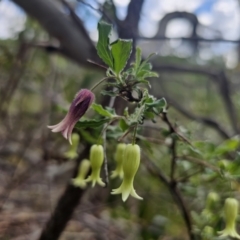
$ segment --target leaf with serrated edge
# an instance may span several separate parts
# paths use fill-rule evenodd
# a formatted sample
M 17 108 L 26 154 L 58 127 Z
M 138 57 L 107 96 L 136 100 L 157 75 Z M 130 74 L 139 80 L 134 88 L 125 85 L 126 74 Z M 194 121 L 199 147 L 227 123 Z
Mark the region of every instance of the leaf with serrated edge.
M 118 93 L 113 92 L 104 90 L 102 90 L 101 93 L 103 95 L 105 95 L 113 97 L 118 96 Z
M 99 114 L 106 117 L 110 117 L 111 119 L 112 115 L 108 110 L 104 109 L 101 105 L 97 104 L 93 103 L 95 104 L 91 104 L 93 105 L 91 106 L 93 110 L 94 110 Z
M 113 58 L 111 54 L 111 52 L 109 48 L 109 35 L 111 31 L 112 27 L 112 26 L 102 21 L 98 23 L 98 27 L 99 37 L 98 42 L 96 48 L 97 48 L 97 52 L 99 56 L 109 67 L 113 68 Z
M 123 70 L 127 63 L 128 58 L 129 59 L 132 49 L 132 40 L 127 40 L 119 39 L 111 45 L 111 51 L 113 58 L 113 69 L 116 74 L 118 74 Z
M 95 120 L 97 119 L 89 120 L 82 120 L 78 122 L 77 123 L 75 126 L 75 128 L 87 128 L 87 127 L 91 128 L 95 128 L 99 127 L 108 122 L 109 122 L 109 119 L 107 118 L 103 119 Z

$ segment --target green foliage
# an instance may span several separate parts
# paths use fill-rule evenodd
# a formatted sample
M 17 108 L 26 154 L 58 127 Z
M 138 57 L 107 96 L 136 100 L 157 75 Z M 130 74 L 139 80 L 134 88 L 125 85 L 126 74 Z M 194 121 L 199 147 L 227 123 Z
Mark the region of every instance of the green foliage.
M 110 120 L 107 118 L 103 118 L 105 119 L 90 119 L 92 120 L 87 119 L 79 121 L 75 126 L 75 127 L 80 129 L 83 128 L 97 128 L 108 122 Z
M 102 133 L 106 131 L 106 139 L 108 162 L 108 169 L 113 170 L 113 163 L 114 147 L 118 141 L 131 142 L 134 137 L 141 148 L 142 157 L 140 169 L 136 176 L 135 187 L 144 200 L 136 205 L 133 213 L 127 204 L 118 203 L 119 199 L 111 196 L 108 203 L 108 208 L 103 214 L 113 214 L 111 221 L 119 222 L 119 217 L 127 226 L 141 229 L 134 234 L 133 239 L 147 239 L 176 238 L 187 239 L 185 227 L 177 203 L 172 195 L 168 185 L 162 183 L 158 176 L 148 171 L 148 163 L 153 162 L 157 173 L 163 173 L 170 182 L 171 178 L 171 166 L 173 157 L 172 142 L 176 140 L 176 164 L 173 178 L 186 206 L 192 217 L 193 231 L 197 239 L 205 240 L 210 239 L 219 239 L 217 231 L 221 230 L 225 223 L 222 217 L 222 207 L 225 198 L 231 196 L 239 198 L 240 184 L 240 167 L 239 138 L 235 137 L 222 141 L 213 130 L 193 121 L 187 121 L 170 106 L 168 114 L 166 98 L 156 98 L 153 93 L 155 89 L 161 97 L 166 93 L 170 97 L 179 99 L 179 104 L 198 116 L 211 116 L 218 115 L 223 128 L 230 128 L 227 117 L 221 113 L 218 96 L 212 92 L 208 95 L 207 91 L 201 89 L 207 85 L 206 78 L 195 75 L 184 75 L 179 85 L 179 76 L 171 75 L 171 87 L 165 89 L 152 82 L 153 89 L 149 89 L 149 77 L 158 77 L 157 73 L 152 71 L 152 66 L 149 62 L 151 55 L 146 59 L 142 59 L 140 48 L 136 48 L 135 60 L 128 64 L 131 51 L 131 41 L 120 39 L 113 43 L 108 42 L 111 31 L 111 26 L 105 23 L 99 23 L 99 41 L 97 45 L 98 54 L 108 66 L 106 75 L 111 78 L 111 82 L 106 82 L 107 90 L 102 90 L 102 94 L 125 99 L 128 105 L 123 114 L 117 109 L 118 116 L 113 108 L 104 107 L 99 104 L 93 104 L 88 118 L 82 118 L 75 127 L 82 140 L 81 144 L 96 144 L 103 143 Z M 54 79 L 56 68 L 60 73 L 57 79 L 63 87 L 64 100 L 71 102 L 77 86 L 89 88 L 89 84 L 99 77 L 99 73 L 86 72 L 61 58 L 52 58 L 50 63 L 48 56 L 44 53 L 37 51 L 27 66 L 28 70 L 24 80 L 20 82 L 19 92 L 11 102 L 9 113 L 11 117 L 10 124 L 7 129 L 4 125 L 1 131 L 7 136 L 8 128 L 22 136 L 22 130 L 18 131 L 19 119 L 26 123 L 23 132 L 30 132 L 33 125 L 32 119 L 46 111 L 46 95 L 41 96 L 40 92 L 45 92 L 44 83 Z M 9 52 L 1 48 L 0 54 L 1 70 L 1 76 L 7 84 L 8 71 L 11 67 L 14 60 L 14 49 Z M 219 193 L 219 201 L 213 208 L 208 208 L 206 202 L 207 194 L 212 191 Z M 53 106 L 51 110 L 58 113 L 50 116 L 56 118 L 49 121 L 56 121 L 66 113 L 66 108 Z M 66 146 L 66 142 L 56 141 L 55 148 L 50 150 L 59 154 Z M 163 114 L 167 114 L 176 132 L 171 131 L 161 117 Z M 169 74 L 160 73 L 162 78 L 168 80 Z M 118 183 L 113 181 L 109 183 L 111 188 L 116 187 Z M 151 121 L 157 123 L 151 128 L 147 128 Z M 187 64 L 187 61 L 174 59 L 180 63 Z M 187 84 L 191 84 L 191 89 L 186 88 Z M 3 62 L 6 57 L 10 63 Z M 35 126 L 38 132 L 39 123 Z M 50 65 L 56 64 L 52 70 Z M 19 111 L 23 111 L 24 115 L 20 115 Z M 15 149 L 15 141 L 11 148 Z M 23 107 L 19 107 L 20 100 Z M 47 77 L 44 73 L 48 73 Z
M 112 27 L 108 24 L 104 22 L 99 22 L 98 27 L 99 35 L 99 39 L 97 45 L 97 52 L 99 56 L 109 67 L 113 68 L 113 60 L 110 49 L 109 48 L 109 35 L 111 31 Z
M 97 104 L 93 103 L 95 104 L 92 104 L 92 109 L 93 109 L 99 114 L 102 116 L 110 118 L 114 117 L 116 115 L 114 115 L 109 111 L 103 108 L 102 105 Z
M 111 51 L 113 58 L 113 68 L 114 72 L 118 75 L 123 69 L 126 65 L 131 53 L 132 49 L 132 40 L 128 40 L 118 39 L 117 41 L 111 44 Z

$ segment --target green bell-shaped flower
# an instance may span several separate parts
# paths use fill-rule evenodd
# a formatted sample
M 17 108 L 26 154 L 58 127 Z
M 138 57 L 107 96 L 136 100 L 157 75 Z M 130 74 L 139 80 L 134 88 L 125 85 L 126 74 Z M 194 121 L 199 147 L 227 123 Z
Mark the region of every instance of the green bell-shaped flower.
M 210 209 L 211 210 L 215 208 L 218 203 L 219 203 L 220 199 L 219 195 L 215 192 L 210 192 L 207 197 L 206 204 L 206 209 Z
M 138 145 L 134 144 L 128 144 L 124 152 L 123 163 L 123 173 L 124 173 L 123 177 L 123 181 L 119 188 L 112 190 L 112 194 L 122 194 L 122 200 L 125 202 L 129 196 L 130 195 L 138 199 L 142 199 L 136 192 L 133 185 L 134 178 L 139 166 L 140 162 L 140 149 Z
M 124 153 L 126 146 L 126 144 L 122 143 L 118 144 L 117 147 L 115 157 L 116 165 L 117 163 L 116 169 L 112 172 L 111 177 L 112 178 L 120 177 L 122 180 L 123 176 L 123 161 Z
M 82 160 L 79 166 L 78 172 L 78 176 L 77 174 L 76 178 L 72 179 L 72 183 L 75 187 L 79 187 L 83 189 L 84 188 L 86 187 L 86 181 L 85 179 L 87 174 L 88 174 L 90 167 L 90 161 L 86 159 L 85 159 L 83 160 Z
M 92 186 L 93 188 L 96 184 L 97 183 L 101 186 L 105 186 L 105 184 L 102 180 L 100 176 L 101 169 L 104 159 L 104 155 L 103 146 L 101 145 L 93 145 L 90 150 L 90 159 L 91 167 L 92 171 L 90 176 L 84 181 L 88 182 L 92 181 Z
M 77 158 L 78 154 L 77 152 L 78 146 L 80 139 L 79 135 L 75 133 L 73 133 L 71 137 L 72 143 L 72 145 L 70 145 L 69 150 L 65 153 L 64 154 L 65 157 L 69 159 L 73 159 Z
M 233 198 L 228 198 L 225 200 L 224 209 L 224 213 L 226 225 L 225 229 L 217 233 L 221 234 L 220 238 L 221 237 L 225 237 L 229 236 L 235 238 L 240 239 L 240 235 L 236 232 L 236 220 L 238 213 L 238 207 L 239 205 L 237 200 Z

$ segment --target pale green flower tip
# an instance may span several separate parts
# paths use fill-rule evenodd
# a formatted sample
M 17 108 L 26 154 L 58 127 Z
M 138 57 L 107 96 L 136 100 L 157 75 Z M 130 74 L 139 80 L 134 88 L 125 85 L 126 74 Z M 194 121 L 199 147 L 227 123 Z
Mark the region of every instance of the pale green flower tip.
M 139 196 L 133 188 L 130 188 L 123 190 L 121 186 L 119 188 L 115 189 L 112 190 L 111 194 L 114 195 L 118 194 L 122 194 L 122 199 L 124 203 L 128 198 L 130 195 L 135 198 L 139 200 L 142 200 L 143 198 Z
M 74 185 L 75 187 L 79 187 L 83 189 L 86 187 L 86 181 L 84 179 L 80 179 L 76 178 L 71 180 L 73 186 Z
M 89 170 L 91 165 L 89 160 L 87 159 L 83 159 L 80 164 L 79 169 L 79 170 L 83 170 L 84 173 L 87 173 Z
M 120 185 L 120 187 L 112 190 L 111 194 L 115 195 L 118 194 L 122 193 L 122 188 Z
M 125 202 L 128 198 L 130 194 L 129 192 L 123 192 L 122 195 L 122 201 Z
M 135 190 L 136 189 L 132 189 L 131 194 L 131 196 L 139 200 L 143 200 L 143 198 L 138 195 Z
M 237 233 L 235 229 L 227 229 L 227 228 L 223 230 L 218 232 L 220 238 L 224 238 L 228 236 L 231 236 L 229 237 L 240 239 L 240 235 Z
M 113 179 L 117 177 L 120 177 L 118 178 L 123 179 L 123 174 L 124 176 L 123 171 L 119 171 L 115 170 L 113 171 L 112 172 L 110 178 Z
M 72 160 L 78 157 L 78 156 L 77 152 L 73 151 L 69 150 L 71 151 L 69 151 L 65 153 L 64 154 L 65 157 L 71 160 Z
M 106 184 L 103 182 L 101 178 L 100 177 L 97 181 L 97 182 L 100 186 L 105 187 Z
M 77 146 L 80 140 L 80 136 L 78 134 L 74 133 L 73 133 L 71 137 L 72 143 L 72 144 L 76 146 L 76 144 Z
M 219 195 L 215 192 L 210 192 L 207 197 L 206 204 L 206 208 L 210 209 L 212 208 L 218 203 L 220 199 Z
M 92 187 L 91 185 L 92 188 L 95 187 L 96 183 L 103 187 L 106 185 L 99 176 L 99 178 L 94 178 L 91 176 L 90 176 L 85 180 L 86 184 L 88 182 L 92 182 Z
M 92 187 L 91 185 L 92 188 L 95 187 L 96 183 L 96 180 L 92 180 Z

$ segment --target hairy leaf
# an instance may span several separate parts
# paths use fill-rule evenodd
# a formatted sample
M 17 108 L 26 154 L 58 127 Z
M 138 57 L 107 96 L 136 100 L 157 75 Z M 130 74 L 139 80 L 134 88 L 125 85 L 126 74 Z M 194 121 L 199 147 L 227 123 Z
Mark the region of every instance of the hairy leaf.
M 96 48 L 97 48 L 97 52 L 99 56 L 109 67 L 113 68 L 113 58 L 111 52 L 109 48 L 109 35 L 111 31 L 112 27 L 112 26 L 102 21 L 98 23 L 98 27 L 99 37 L 98 42 Z
M 98 119 L 86 120 L 82 120 L 78 122 L 76 122 L 78 123 L 74 126 L 79 129 L 84 128 L 97 128 L 108 122 L 109 122 L 109 118 L 106 118 L 102 119 Z
M 93 103 L 95 104 L 91 104 L 93 105 L 91 106 L 93 110 L 94 110 L 99 114 L 105 117 L 109 117 L 111 118 L 113 116 L 112 113 L 111 113 L 107 110 L 102 107 L 101 105 L 97 104 Z
M 128 58 L 129 59 L 132 49 L 132 40 L 127 40 L 119 39 L 111 45 L 111 50 L 113 58 L 113 69 L 116 74 L 118 74 L 123 70 L 127 63 Z

